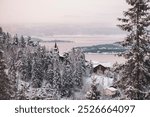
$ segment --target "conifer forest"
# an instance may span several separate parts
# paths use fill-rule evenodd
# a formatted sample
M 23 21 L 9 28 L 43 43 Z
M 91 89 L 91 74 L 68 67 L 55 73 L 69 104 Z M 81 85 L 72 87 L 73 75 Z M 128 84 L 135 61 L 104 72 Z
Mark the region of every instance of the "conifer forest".
M 3 27 L 0 27 L 0 100 L 149 100 L 150 98 L 150 0 L 125 0 L 129 7 L 126 11 L 123 12 L 123 17 L 118 19 L 118 23 L 116 27 L 124 32 L 126 36 L 123 41 L 119 42 L 120 46 L 126 49 L 115 56 L 121 56 L 126 60 L 124 64 L 115 63 L 110 67 L 106 67 L 102 65 L 95 66 L 92 61 L 86 60 L 85 54 L 82 48 L 75 47 L 70 50 L 65 52 L 61 54 L 58 42 L 54 40 L 54 44 L 51 49 L 47 49 L 45 46 L 41 45 L 41 42 L 33 39 L 31 35 L 27 36 L 15 34 L 16 35 L 11 34 L 3 29 Z

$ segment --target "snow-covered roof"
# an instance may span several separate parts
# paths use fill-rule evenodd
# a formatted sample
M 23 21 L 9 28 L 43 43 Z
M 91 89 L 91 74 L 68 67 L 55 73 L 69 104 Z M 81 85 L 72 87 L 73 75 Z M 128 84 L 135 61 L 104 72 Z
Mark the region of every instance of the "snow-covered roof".
M 117 89 L 113 87 L 110 87 L 106 88 L 106 89 L 114 92 L 118 90 Z
M 100 62 L 92 61 L 93 65 L 93 67 L 95 67 L 99 65 L 103 65 L 105 67 L 112 67 L 112 63 L 108 62 L 102 63 L 104 62 Z

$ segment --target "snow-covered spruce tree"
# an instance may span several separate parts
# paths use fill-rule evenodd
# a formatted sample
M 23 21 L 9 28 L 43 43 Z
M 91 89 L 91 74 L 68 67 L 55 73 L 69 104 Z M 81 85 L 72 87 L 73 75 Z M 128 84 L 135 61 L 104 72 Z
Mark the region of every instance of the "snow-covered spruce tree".
M 7 51 L 9 50 L 11 42 L 11 35 L 7 32 L 6 36 L 6 40 L 5 47 Z
M 75 54 L 74 52 L 75 56 L 74 54 L 75 59 L 74 63 L 75 61 L 74 68 L 74 72 L 73 74 L 74 76 L 73 75 L 74 79 L 73 77 L 74 82 L 73 80 L 74 84 L 74 86 L 78 86 L 76 87 L 81 88 L 83 84 L 83 78 L 85 75 L 85 56 L 83 52 L 79 49 L 75 50 Z
M 0 27 L 0 35 L 4 34 L 3 33 L 2 27 Z
M 119 18 L 119 21 L 123 22 L 122 23 L 121 25 L 118 25 L 122 30 L 128 32 L 127 38 L 123 41 L 122 45 L 129 48 L 129 50 L 123 54 L 128 61 L 123 66 L 123 74 L 121 79 L 115 84 L 117 84 L 119 88 L 121 88 L 127 99 L 136 99 L 134 100 L 143 99 L 150 99 L 150 89 L 150 64 L 146 64 L 150 61 L 150 37 L 149 33 L 150 19 L 150 0 L 126 0 L 126 1 L 131 7 L 128 11 L 124 12 L 124 14 L 125 18 Z M 146 59 L 147 61 L 146 63 L 145 59 L 146 56 L 149 59 Z
M 56 95 L 58 100 L 61 93 L 61 77 L 60 70 L 61 72 L 60 65 L 59 56 L 59 52 L 57 48 L 55 46 L 53 53 L 52 61 L 53 63 L 53 74 L 54 72 L 53 77 L 53 87 L 55 90 L 54 96 L 55 95 Z
M 19 41 L 17 34 L 16 34 L 13 39 L 13 43 L 14 45 L 18 45 Z
M 18 70 L 19 72 L 19 76 L 21 80 L 26 81 L 27 81 L 27 73 L 26 66 L 27 68 L 26 64 L 26 60 L 25 56 L 21 56 L 23 57 L 19 60 Z
M 61 87 L 62 91 L 61 94 L 62 92 L 62 96 L 70 97 L 72 94 L 73 82 L 72 78 L 73 80 L 73 71 L 70 63 L 68 60 L 67 64 L 66 62 L 63 69 L 62 84 L 62 89 Z
M 87 63 L 86 66 L 86 74 L 85 72 L 86 77 L 91 77 L 91 76 L 93 72 L 93 66 L 92 61 L 91 61 Z
M 5 46 L 7 37 L 6 33 L 3 32 L 2 36 L 3 38 L 2 37 L 2 42 L 5 48 Z
M 48 84 L 49 83 L 51 86 L 52 88 L 53 86 L 53 81 L 54 73 L 53 68 L 53 64 L 49 64 L 48 67 L 46 74 L 46 77 L 45 78 Z
M 7 33 L 3 32 L 2 28 L 0 26 L 0 40 L 2 45 L 0 46 L 2 46 L 4 51 L 6 51 L 10 45 L 10 38 L 11 38 L 9 33 Z
M 44 78 L 46 77 L 45 74 L 46 75 L 48 68 L 49 63 L 49 59 L 47 53 L 49 52 L 46 51 L 46 47 L 44 46 L 42 47 L 41 48 L 41 57 L 40 57 L 43 71 L 44 73 Z
M 27 41 L 27 45 L 30 46 L 33 44 L 31 40 L 31 38 L 32 37 L 28 36 Z
M 32 72 L 32 61 L 30 57 L 28 55 L 27 58 L 24 54 L 21 59 L 20 57 L 19 63 L 20 61 L 18 68 L 18 70 L 20 74 L 20 79 L 26 82 L 29 82 L 31 79 L 32 75 L 31 70 Z
M 27 59 L 26 63 L 27 61 L 26 67 L 27 65 L 26 71 L 27 69 L 27 81 L 28 83 L 31 79 L 32 75 L 32 59 L 28 54 L 26 61 Z
M 2 28 L 0 26 L 0 49 L 4 50 L 4 34 Z
M 15 61 L 11 59 L 10 67 L 9 67 L 8 71 L 8 75 L 10 83 L 10 85 L 11 89 L 10 87 L 11 93 L 11 99 L 16 99 L 18 87 L 18 82 L 16 81 L 18 81 L 16 73 L 17 69 L 15 65 Z
M 5 62 L 4 61 L 3 52 L 0 48 L 0 99 L 2 100 L 6 100 L 10 99 L 11 95 L 10 94 L 10 90 L 11 86 L 10 88 L 10 82 L 8 77 L 5 72 L 6 66 Z
M 79 84 L 83 84 L 79 82 L 82 81 L 80 79 L 82 78 L 80 73 L 80 76 L 79 74 L 78 70 L 79 72 L 78 65 L 78 58 L 77 49 L 73 48 L 69 53 L 65 53 L 64 56 L 66 64 L 68 62 L 70 62 L 72 73 L 72 81 L 73 89 L 77 90 L 75 89 L 77 88 L 81 88 L 81 85 Z
M 61 94 L 61 79 L 60 70 L 61 69 L 57 68 L 55 69 L 54 70 L 53 84 L 53 87 L 55 91 L 54 94 L 56 96 L 60 96 Z
M 39 58 L 34 58 L 32 66 L 32 76 L 31 80 L 32 80 L 31 82 L 31 86 L 34 88 L 41 88 L 43 80 L 44 72 L 43 71 L 41 62 Z
M 29 86 L 25 85 L 27 84 L 22 84 L 21 87 L 22 88 L 17 91 L 16 99 L 19 100 L 28 100 L 29 98 L 27 94 L 28 92 L 29 94 Z
M 100 99 L 100 91 L 97 90 L 97 87 L 96 78 L 92 78 L 92 81 L 91 88 L 86 94 L 86 99 L 91 100 L 96 100 Z
M 20 41 L 20 46 L 23 48 L 25 48 L 26 44 L 25 40 L 23 36 L 21 36 Z

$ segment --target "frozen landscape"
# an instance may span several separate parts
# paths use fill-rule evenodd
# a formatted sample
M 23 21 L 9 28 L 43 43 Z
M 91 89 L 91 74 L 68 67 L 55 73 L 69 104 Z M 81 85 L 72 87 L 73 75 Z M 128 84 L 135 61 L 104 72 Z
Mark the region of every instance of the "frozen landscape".
M 4 57 L 8 67 L 6 67 L 6 75 L 8 75 L 8 78 L 12 80 L 10 83 L 12 88 L 16 91 L 11 93 L 11 98 L 20 99 L 75 99 L 79 100 L 83 99 L 87 99 L 88 93 L 91 89 L 91 85 L 94 84 L 97 89 L 99 93 L 98 99 L 110 99 L 114 95 L 116 95 L 118 90 L 112 87 L 113 85 L 115 75 L 113 71 L 113 64 L 119 62 L 120 64 L 126 62 L 122 57 L 118 57 L 117 53 L 113 54 L 111 53 L 103 54 L 97 53 L 83 53 L 83 49 L 79 45 L 86 46 L 93 45 L 97 44 L 100 37 L 82 37 L 75 39 L 67 37 L 67 39 L 62 38 L 57 41 L 53 36 L 54 41 L 49 39 L 49 41 L 43 41 L 43 39 L 35 37 L 31 38 L 32 37 L 22 37 L 24 36 L 18 37 L 16 34 L 13 38 L 9 33 L 4 33 L 1 27 L 1 37 L 3 45 L 4 53 L 1 52 L 1 58 Z M 95 40 L 93 43 L 90 43 L 92 39 Z M 80 40 L 84 40 L 83 42 L 79 41 Z M 117 99 L 116 97 L 113 99 Z M 71 41 L 74 40 L 75 42 Z
M 0 1 L 0 79 L 0 100 L 149 100 L 150 98 L 150 6 L 150 0 L 119 0 L 115 3 L 114 0 L 81 0 L 65 0 L 61 1 L 57 0 L 12 0 L 14 1 L 6 0 L 4 1 Z

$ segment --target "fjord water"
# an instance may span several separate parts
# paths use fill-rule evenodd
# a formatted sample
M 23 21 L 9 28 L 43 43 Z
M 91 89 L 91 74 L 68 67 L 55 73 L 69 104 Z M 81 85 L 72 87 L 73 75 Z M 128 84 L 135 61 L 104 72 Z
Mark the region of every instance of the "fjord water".
M 70 51 L 73 47 L 80 47 L 91 46 L 101 44 L 109 44 L 117 42 L 121 40 L 121 37 L 119 36 L 114 36 L 108 35 L 110 36 L 105 37 L 107 36 L 62 36 L 48 37 L 42 38 L 44 37 L 37 37 L 40 38 L 43 40 L 49 41 L 53 40 L 53 42 L 41 42 L 40 44 L 45 46 L 46 48 L 50 50 L 50 49 L 54 47 L 54 40 L 58 40 L 63 42 L 57 42 L 57 46 L 58 44 L 60 54 L 64 54 L 62 53 Z M 125 61 L 126 60 L 122 57 L 119 57 L 113 54 L 107 54 L 91 53 L 85 53 L 86 60 L 101 63 L 110 63 L 111 65 L 117 62 L 120 63 L 124 63 Z M 69 42 L 64 42 L 66 41 L 71 41 Z

